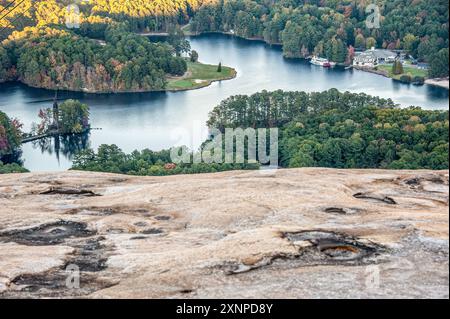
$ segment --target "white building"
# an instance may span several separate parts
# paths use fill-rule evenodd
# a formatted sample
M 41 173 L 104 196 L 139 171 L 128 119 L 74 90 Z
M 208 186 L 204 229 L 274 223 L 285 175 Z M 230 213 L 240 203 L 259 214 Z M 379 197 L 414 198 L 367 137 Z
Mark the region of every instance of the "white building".
M 353 64 L 354 66 L 367 67 L 373 67 L 381 63 L 393 63 L 397 57 L 397 53 L 389 50 L 371 48 L 371 49 L 364 52 L 358 53 L 354 56 Z

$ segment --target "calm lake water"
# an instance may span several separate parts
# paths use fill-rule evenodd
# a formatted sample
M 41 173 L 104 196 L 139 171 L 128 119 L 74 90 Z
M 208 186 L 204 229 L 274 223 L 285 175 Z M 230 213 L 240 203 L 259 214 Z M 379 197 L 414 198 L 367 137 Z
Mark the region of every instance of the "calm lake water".
M 361 92 L 386 98 L 390 98 L 402 106 L 418 105 L 426 109 L 448 109 L 449 90 L 428 85 L 418 86 L 401 84 L 377 75 L 355 70 L 327 69 L 310 65 L 307 61 L 286 59 L 282 57 L 280 48 L 267 45 L 261 42 L 250 41 L 219 34 L 209 34 L 196 37 L 190 39 L 192 48 L 198 51 L 201 62 L 213 64 L 222 63 L 237 69 L 238 75 L 236 79 L 213 83 L 210 87 L 192 91 L 169 93 L 93 94 L 66 92 L 59 92 L 60 99 L 74 98 L 90 105 L 92 126 L 100 130 L 92 130 L 89 136 L 58 141 L 54 140 L 23 144 L 23 158 L 25 167 L 33 171 L 44 171 L 65 170 L 69 168 L 74 151 L 87 146 L 95 148 L 102 144 L 116 144 L 126 152 L 148 148 L 154 150 L 159 150 L 176 145 L 187 145 L 196 149 L 207 135 L 206 123 L 208 112 L 222 100 L 232 95 L 241 94 L 250 94 L 263 90 L 277 90 L 321 91 L 334 88 L 344 91 Z M 40 108 L 51 107 L 54 92 L 40 89 L 34 89 L 18 83 L 0 84 L 0 109 L 10 116 L 19 118 L 25 125 L 25 130 L 29 130 L 32 123 L 38 121 L 37 115 Z

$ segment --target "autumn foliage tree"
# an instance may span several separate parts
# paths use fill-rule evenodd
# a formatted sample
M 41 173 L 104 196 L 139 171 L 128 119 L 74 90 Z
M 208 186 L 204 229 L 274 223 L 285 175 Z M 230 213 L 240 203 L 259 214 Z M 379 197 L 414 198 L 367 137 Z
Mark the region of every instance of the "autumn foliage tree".
M 2 45 L 17 62 L 13 67 L 17 69 L 17 78 L 31 86 L 52 89 L 64 89 L 77 91 L 98 92 L 113 92 L 161 90 L 165 88 L 167 75 L 181 75 L 186 72 L 187 66 L 184 59 L 173 56 L 172 49 L 169 45 L 161 43 L 151 43 L 147 38 L 127 32 L 125 27 L 118 25 L 112 25 L 104 32 L 107 43 L 103 45 L 94 40 L 76 35 L 68 31 L 45 27 L 29 27 L 20 32 L 13 33 Z
M 4 113 L 0 111 L 0 161 L 4 156 L 13 154 L 20 146 L 22 133 L 21 131 L 22 125 L 17 119 L 11 119 Z

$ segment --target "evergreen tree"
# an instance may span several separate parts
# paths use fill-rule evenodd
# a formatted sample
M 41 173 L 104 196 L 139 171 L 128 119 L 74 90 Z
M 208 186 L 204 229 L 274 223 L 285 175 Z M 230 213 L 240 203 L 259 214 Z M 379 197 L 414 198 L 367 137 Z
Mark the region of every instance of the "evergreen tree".
M 199 56 L 197 51 L 193 50 L 192 50 L 190 54 L 190 61 L 196 63 L 194 62 L 198 62 Z
M 446 49 L 442 49 L 438 52 L 432 55 L 430 59 L 429 70 L 429 77 L 432 78 L 445 77 L 449 76 L 449 48 L 444 48 Z
M 402 63 L 398 60 L 397 60 L 393 63 L 392 68 L 392 74 L 397 75 L 403 74 L 404 72 Z

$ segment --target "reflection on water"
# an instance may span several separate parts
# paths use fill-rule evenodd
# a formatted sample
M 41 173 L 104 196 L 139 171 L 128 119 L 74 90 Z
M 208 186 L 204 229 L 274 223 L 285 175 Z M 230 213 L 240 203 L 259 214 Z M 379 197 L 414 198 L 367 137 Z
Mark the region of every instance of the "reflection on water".
M 89 133 L 82 133 L 84 134 L 68 135 L 57 135 L 50 137 L 45 138 L 31 142 L 34 148 L 38 148 L 43 154 L 45 152 L 51 155 L 55 155 L 59 161 L 61 155 L 62 155 L 72 161 L 74 155 L 81 150 L 83 150 L 89 147 Z
M 61 157 L 64 163 L 66 163 L 73 160 L 74 155 L 80 151 L 90 147 L 89 137 L 91 133 L 87 132 L 82 134 L 58 135 L 41 139 L 27 143 L 23 146 L 27 149 L 30 147 L 38 153 L 40 152 L 41 156 L 36 158 L 28 158 L 26 162 L 27 168 L 32 169 L 42 167 L 42 162 L 46 161 L 42 158 L 49 157 L 55 159 L 61 166 Z M 65 169 L 70 168 L 68 165 Z
M 85 144 L 95 148 L 102 144 L 116 144 L 126 152 L 148 148 L 156 151 L 176 145 L 184 144 L 196 149 L 207 134 L 206 123 L 209 111 L 222 100 L 232 95 L 243 94 L 251 94 L 263 90 L 277 90 L 320 91 L 336 88 L 341 91 L 360 92 L 391 99 L 402 106 L 418 105 L 428 109 L 448 109 L 448 90 L 427 85 L 422 86 L 406 85 L 378 75 L 356 70 L 345 70 L 341 68 L 328 69 L 310 65 L 308 61 L 283 58 L 279 47 L 219 34 L 210 34 L 191 38 L 191 47 L 199 53 L 200 61 L 205 63 L 229 65 L 237 69 L 238 75 L 234 80 L 213 83 L 210 87 L 191 91 L 171 93 L 158 92 L 123 94 L 91 94 L 72 92 L 59 92 L 58 97 L 62 100 L 70 98 L 78 99 L 90 106 L 91 126 L 102 130 L 93 130 Z M 0 84 L 0 109 L 12 117 L 17 117 L 24 123 L 26 132 L 30 130 L 32 122 L 37 122 L 39 109 L 51 106 L 54 92 L 46 90 L 31 88 L 18 83 Z M 73 154 L 70 150 L 84 143 L 68 143 L 67 149 L 61 139 L 58 153 L 55 149 L 56 142 L 51 140 L 52 147 L 43 147 L 29 143 L 22 146 L 25 167 L 33 171 L 64 170 L 70 167 Z

